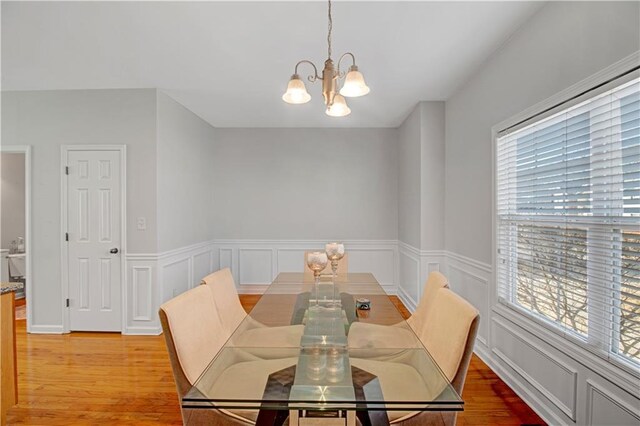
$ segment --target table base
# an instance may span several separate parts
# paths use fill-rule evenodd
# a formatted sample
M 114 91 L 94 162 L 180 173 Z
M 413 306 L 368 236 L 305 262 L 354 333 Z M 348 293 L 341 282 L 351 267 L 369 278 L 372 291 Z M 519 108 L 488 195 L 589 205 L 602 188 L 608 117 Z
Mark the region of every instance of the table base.
M 378 409 L 376 410 L 366 411 L 366 399 L 379 401 L 383 400 L 382 390 L 377 376 L 359 368 L 351 366 L 352 375 L 358 410 L 334 410 L 336 417 L 313 417 L 314 410 L 284 410 L 260 409 L 256 422 L 256 426 L 282 426 L 288 417 L 290 425 L 308 426 L 317 425 L 330 426 L 334 425 L 347 426 L 354 426 L 356 416 L 363 426 L 389 426 L 389 420 L 386 411 Z M 296 370 L 295 365 L 270 374 L 264 392 L 264 400 L 288 400 L 294 382 Z

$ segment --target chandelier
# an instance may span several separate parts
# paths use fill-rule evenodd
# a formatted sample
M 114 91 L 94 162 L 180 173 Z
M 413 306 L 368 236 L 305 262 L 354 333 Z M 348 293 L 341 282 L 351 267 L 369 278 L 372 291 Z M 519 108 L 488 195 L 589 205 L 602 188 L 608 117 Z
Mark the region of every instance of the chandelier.
M 314 70 L 314 74 L 308 76 L 308 80 L 312 83 L 318 80 L 322 80 L 322 91 L 326 108 L 326 114 L 335 117 L 347 116 L 351 111 L 346 102 L 345 97 L 358 97 L 368 94 L 370 90 L 365 83 L 364 78 L 356 65 L 354 55 L 349 52 L 343 54 L 339 59 L 336 67 L 331 57 L 332 53 L 332 19 L 331 0 L 328 0 L 328 58 L 325 62 L 321 77 L 317 68 L 310 60 L 302 60 L 297 63 L 293 74 L 290 79 L 285 93 L 281 98 L 286 102 L 292 104 L 303 104 L 308 102 L 311 98 L 303 82 L 298 73 L 298 68 L 302 63 L 310 64 Z M 340 70 L 341 61 L 348 56 L 352 59 L 352 63 L 345 77 L 345 72 Z M 338 84 L 344 77 L 344 82 L 341 89 L 337 90 Z

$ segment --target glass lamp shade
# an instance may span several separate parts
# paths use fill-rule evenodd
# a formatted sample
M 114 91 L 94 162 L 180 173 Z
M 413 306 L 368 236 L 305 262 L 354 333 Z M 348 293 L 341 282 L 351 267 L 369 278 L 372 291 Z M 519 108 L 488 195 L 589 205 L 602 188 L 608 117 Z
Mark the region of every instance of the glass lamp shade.
M 341 94 L 336 94 L 333 99 L 333 103 L 326 108 L 326 114 L 333 117 L 340 117 L 345 116 L 350 114 L 351 112 L 350 108 L 347 106 L 345 98 Z
M 365 83 L 363 75 L 358 70 L 356 65 L 350 67 L 349 71 L 346 76 L 344 84 L 341 90 L 340 89 L 340 94 L 347 97 L 357 97 L 366 95 L 370 92 L 370 88 Z
M 296 73 L 291 78 L 288 84 L 286 93 L 281 98 L 286 102 L 292 104 L 302 104 L 307 102 L 312 98 L 307 91 L 303 81 L 299 77 Z

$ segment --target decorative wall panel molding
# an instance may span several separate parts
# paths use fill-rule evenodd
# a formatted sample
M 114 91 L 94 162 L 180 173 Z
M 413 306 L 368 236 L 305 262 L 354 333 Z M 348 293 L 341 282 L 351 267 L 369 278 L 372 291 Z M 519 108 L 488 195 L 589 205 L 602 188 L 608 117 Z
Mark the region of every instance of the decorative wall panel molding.
M 632 389 L 638 389 L 638 379 L 592 355 L 577 351 L 559 336 L 540 325 L 533 324 L 511 310 L 492 303 L 494 277 L 492 265 L 450 252 L 446 252 L 445 270 L 453 289 L 475 306 L 481 312 L 481 326 L 474 350 L 477 355 L 529 405 L 549 424 L 637 424 L 640 414 L 632 408 L 640 406 L 640 399 L 634 397 Z M 597 391 L 593 383 L 587 386 L 588 377 L 604 377 L 618 386 L 600 386 Z
M 275 277 L 273 264 L 274 262 L 274 249 L 268 248 L 240 248 L 238 251 L 238 261 L 239 277 L 238 282 L 243 285 L 263 285 L 272 282 Z
M 302 272 L 304 267 L 304 250 L 323 250 L 326 241 L 314 240 L 213 240 L 156 254 L 143 253 L 126 255 L 127 279 L 127 294 L 125 298 L 125 334 L 157 334 L 161 332 L 157 311 L 163 302 L 197 285 L 203 277 L 216 270 L 227 267 L 231 269 L 240 294 L 262 294 L 267 288 L 269 283 L 281 272 Z M 397 242 L 393 240 L 356 240 L 344 242 L 349 254 L 349 269 L 353 272 L 372 272 L 389 294 L 395 294 L 397 287 Z M 138 274 L 144 270 L 144 279 Z
M 538 391 L 574 422 L 576 418 L 577 391 L 578 375 L 577 370 L 561 360 L 559 356 L 543 348 L 541 344 L 526 335 L 523 330 L 514 328 L 503 321 L 494 317 L 492 320 L 494 325 L 500 327 L 506 334 L 496 333 L 496 338 L 492 349 L 493 353 L 521 376 L 529 384 Z
M 160 303 L 161 287 L 158 282 L 157 260 L 147 254 L 137 256 L 127 256 L 125 261 L 126 269 L 126 281 L 124 289 L 124 299 L 123 320 L 125 325 L 124 334 L 160 334 L 160 326 L 157 313 Z
M 202 278 L 213 270 L 213 249 L 212 242 L 205 242 L 157 254 L 130 254 L 126 255 L 127 275 L 127 289 L 125 299 L 125 334 L 160 334 L 161 329 L 157 312 L 162 303 L 193 287 L 199 283 Z
M 620 395 L 606 389 L 591 379 L 586 379 L 587 388 L 586 393 L 587 406 L 586 424 L 596 426 L 605 424 L 618 425 L 636 425 L 640 424 L 640 405 L 636 402 L 635 406 L 629 404 L 622 401 Z
M 239 289 L 242 293 L 259 294 L 280 272 L 304 272 L 304 252 L 312 250 L 324 250 L 325 240 L 213 240 L 212 244 L 213 250 L 219 260 L 219 268 L 230 267 Z M 397 284 L 397 240 L 343 240 L 349 256 L 349 272 L 372 272 L 388 294 L 396 294 Z

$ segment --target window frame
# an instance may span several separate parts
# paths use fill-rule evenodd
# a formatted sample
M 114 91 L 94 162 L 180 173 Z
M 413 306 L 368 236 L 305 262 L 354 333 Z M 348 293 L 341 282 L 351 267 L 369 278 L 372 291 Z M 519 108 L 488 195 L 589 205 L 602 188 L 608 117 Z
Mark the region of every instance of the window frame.
M 558 112 L 595 96 L 625 82 L 619 79 L 612 84 L 608 84 L 621 75 L 629 72 L 636 77 L 639 76 L 640 50 L 616 63 L 539 103 L 493 126 L 491 132 L 492 205 L 492 286 L 490 294 L 490 304 L 492 312 L 506 318 L 574 359 L 606 377 L 627 385 L 629 389 L 637 388 L 637 381 L 640 377 L 640 369 L 637 364 L 612 350 L 615 341 L 605 342 L 608 358 L 595 354 L 587 339 L 580 337 L 578 333 L 565 332 L 553 321 L 526 309 L 511 301 L 505 302 L 500 300 L 498 284 L 498 242 L 499 222 L 497 204 L 497 141 L 505 129 L 524 127 L 530 121 L 539 121 Z M 516 298 L 514 289 L 510 285 L 509 298 Z M 626 228 L 625 224 L 618 224 L 622 234 Z M 509 282 L 515 278 L 511 270 L 508 275 Z M 612 226 L 603 226 L 609 232 Z

